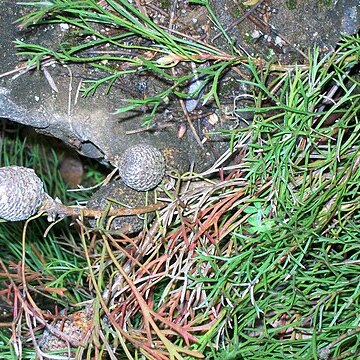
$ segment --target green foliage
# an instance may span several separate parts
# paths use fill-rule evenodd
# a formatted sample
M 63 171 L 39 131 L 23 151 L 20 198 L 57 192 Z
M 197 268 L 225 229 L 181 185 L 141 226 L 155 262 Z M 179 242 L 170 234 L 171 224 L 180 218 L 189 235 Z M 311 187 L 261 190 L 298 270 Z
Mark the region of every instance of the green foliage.
M 21 128 L 6 132 L 2 139 L 2 146 L 0 150 L 0 166 L 17 165 L 32 168 L 43 181 L 46 192 L 54 198 L 59 198 L 63 203 L 72 204 L 86 200 L 90 195 L 85 192 L 69 192 L 68 187 L 61 176 L 59 170 L 61 155 L 55 150 L 51 148 L 47 142 L 41 142 L 41 137 L 35 138 L 33 142 L 21 136 Z M 45 218 L 30 223 L 27 236 L 26 251 L 28 255 L 26 259 L 28 266 L 35 271 L 45 269 L 48 263 L 50 268 L 45 271 L 46 275 L 58 276 L 58 271 L 63 272 L 64 264 L 67 263 L 69 274 L 75 273 L 74 268 L 79 260 L 79 273 L 85 271 L 82 267 L 84 262 L 70 247 L 75 243 L 74 236 L 78 234 L 70 226 L 70 221 L 65 219 L 61 226 L 55 226 L 55 231 L 50 233 L 44 238 L 44 234 L 49 225 Z M 1 258 L 4 262 L 12 260 L 17 262 L 21 257 L 21 236 L 23 229 L 23 223 L 0 223 L 0 247 L 5 250 Z M 93 176 L 92 183 L 102 178 L 98 170 L 94 167 L 89 169 L 89 173 Z M 72 281 L 78 280 L 78 275 L 70 277 Z M 65 275 L 61 275 L 58 279 L 62 279 Z
M 359 355 L 360 297 L 359 248 L 360 228 L 360 98 L 358 79 L 352 76 L 350 70 L 359 60 L 355 57 L 350 65 L 343 61 L 346 56 L 359 55 L 359 37 L 346 37 L 337 52 L 321 59 L 316 51 L 312 54 L 309 70 L 301 70 L 278 77 L 283 84 L 280 92 L 273 94 L 267 87 L 269 73 L 259 74 L 250 62 L 249 67 L 253 75 L 255 107 L 237 110 L 254 112 L 254 120 L 250 126 L 233 135 L 241 142 L 242 137 L 251 134 L 241 166 L 247 180 L 246 193 L 237 204 L 237 209 L 243 208 L 241 223 L 215 252 L 198 249 L 198 274 L 193 275 L 194 286 L 205 288 L 210 306 L 222 302 L 225 307 L 225 315 L 212 331 L 212 343 L 207 333 L 194 348 L 205 350 L 211 342 L 214 349 L 207 353 L 206 359 L 327 359 L 327 353 L 331 354 L 331 358 L 352 359 Z M 340 95 L 334 100 L 329 97 L 335 88 Z M 204 277 L 200 270 L 210 265 L 211 269 Z

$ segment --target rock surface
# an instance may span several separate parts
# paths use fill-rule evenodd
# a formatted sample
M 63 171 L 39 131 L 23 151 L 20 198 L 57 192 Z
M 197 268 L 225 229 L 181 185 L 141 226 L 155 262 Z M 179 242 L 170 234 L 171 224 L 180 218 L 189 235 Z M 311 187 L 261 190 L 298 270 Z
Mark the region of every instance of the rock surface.
M 342 35 L 350 35 L 359 32 L 360 12 L 358 0 L 337 1 L 329 0 L 318 1 L 308 0 L 290 0 L 286 1 L 278 0 L 266 1 L 262 0 L 252 2 L 253 6 L 247 6 L 240 4 L 245 2 L 236 2 L 225 0 L 210 0 L 211 5 L 220 21 L 228 31 L 230 38 L 239 46 L 246 50 L 249 54 L 258 55 L 266 59 L 277 59 L 283 63 L 304 62 L 310 47 L 318 46 L 323 53 L 334 50 Z M 226 47 L 224 36 L 218 36 L 213 42 L 219 46 Z M 213 39 L 218 34 L 217 30 L 213 29 Z
M 83 81 L 97 75 L 90 69 L 84 69 L 82 65 L 63 66 L 57 63 L 50 63 L 39 70 L 26 70 L 26 64 L 21 62 L 17 56 L 14 41 L 16 39 L 32 43 L 40 43 L 46 46 L 61 43 L 66 35 L 66 31 L 59 24 L 22 31 L 14 24 L 24 14 L 25 9 L 11 0 L 6 0 L 1 2 L 3 10 L 0 14 L 0 29 L 2 36 L 0 40 L 0 74 L 4 74 L 0 79 L 0 117 L 33 127 L 40 132 L 60 139 L 74 148 L 82 155 L 99 160 L 106 164 L 111 163 L 128 148 L 135 144 L 150 144 L 161 150 L 170 147 L 178 149 L 182 158 L 182 152 L 189 155 L 188 169 L 191 162 L 196 163 L 198 170 L 206 169 L 221 153 L 221 146 L 215 148 L 206 146 L 202 150 L 189 130 L 182 139 L 178 139 L 178 125 L 184 121 L 182 113 L 169 116 L 169 112 L 156 116 L 152 129 L 145 129 L 142 125 L 140 118 L 143 114 L 139 113 L 113 114 L 119 106 L 119 100 L 141 96 L 140 88 L 144 79 L 133 75 L 123 78 L 110 94 L 99 91 L 94 96 L 82 97 L 78 91 Z M 13 69 L 23 68 L 20 72 Z M 224 142 L 223 149 L 227 146 Z
M 111 205 L 111 209 L 121 208 L 127 206 L 130 208 L 135 208 L 142 207 L 149 204 L 153 204 L 155 199 L 153 190 L 146 194 L 129 188 L 121 181 L 117 180 L 113 180 L 108 184 L 101 187 L 98 191 L 94 193 L 92 197 L 87 204 L 87 208 L 97 210 L 105 210 L 110 203 Z M 111 221 L 110 229 L 121 232 L 126 234 L 130 234 L 138 232 L 142 230 L 144 226 L 144 217 L 146 217 L 147 221 L 151 221 L 154 217 L 154 213 L 150 213 L 145 215 L 139 216 L 134 215 L 117 217 Z M 96 220 L 90 218 L 89 222 L 90 226 L 94 228 L 96 227 Z
M 115 110 L 120 106 L 121 99 L 145 97 L 147 91 L 158 92 L 164 85 L 149 75 L 143 76 L 132 74 L 121 79 L 108 95 L 101 89 L 93 96 L 84 98 L 79 95 L 79 88 L 84 80 L 98 76 L 95 70 L 79 65 L 64 66 L 50 61 L 39 70 L 26 70 L 26 66 L 16 54 L 14 39 L 50 46 L 66 41 L 69 29 L 61 24 L 37 27 L 26 31 L 19 29 L 16 22 L 28 9 L 11 0 L 2 0 L 0 18 L 0 75 L 0 116 L 32 127 L 40 132 L 60 139 L 87 157 L 94 158 L 106 164 L 114 164 L 114 160 L 133 144 L 150 144 L 161 150 L 174 148 L 173 166 L 177 167 L 177 158 L 181 163 L 181 171 L 186 171 L 191 163 L 195 163 L 195 170 L 200 171 L 210 166 L 228 146 L 226 141 L 205 141 L 204 150 L 200 148 L 189 128 L 179 135 L 187 123 L 177 101 L 171 103 L 157 115 L 151 128 L 145 129 L 139 119 L 143 113 L 114 114 Z M 301 54 L 314 45 L 318 45 L 323 49 L 333 49 L 342 33 L 356 33 L 359 17 L 358 2 L 354 0 L 343 2 L 315 2 L 308 0 L 299 2 L 295 0 L 285 2 L 274 0 L 271 5 L 261 0 L 253 7 L 247 7 L 229 0 L 211 0 L 210 4 L 225 29 L 229 29 L 229 37 L 236 41 L 236 45 L 254 54 L 259 54 L 266 58 L 275 53 L 281 61 L 304 60 Z M 191 6 L 178 2 L 183 8 L 178 14 L 180 30 L 203 34 L 209 21 L 204 7 Z M 195 129 L 203 140 L 206 136 L 205 131 L 233 125 L 220 123 L 213 128 L 206 116 L 193 119 Z M 238 81 L 231 81 L 227 91 L 221 91 L 229 105 L 233 104 L 235 96 L 243 91 Z M 220 30 L 210 25 L 210 37 L 206 40 L 225 50 L 230 50 L 222 37 L 213 38 Z M 188 162 L 184 167 L 184 158 Z M 215 110 L 209 106 L 210 112 Z

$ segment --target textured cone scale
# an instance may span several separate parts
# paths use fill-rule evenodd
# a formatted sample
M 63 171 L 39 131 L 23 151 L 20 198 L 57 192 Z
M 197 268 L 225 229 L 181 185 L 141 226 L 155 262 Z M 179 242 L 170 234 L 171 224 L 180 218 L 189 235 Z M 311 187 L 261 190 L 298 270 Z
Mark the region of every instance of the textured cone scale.
M 0 170 L 0 217 L 9 221 L 16 221 L 28 219 L 28 218 L 36 213 L 42 204 L 46 197 L 42 182 L 32 169 L 17 166 L 1 167 Z
M 118 165 L 120 175 L 124 183 L 131 188 L 138 191 L 147 191 L 156 187 L 162 180 L 165 170 L 165 161 L 161 152 L 151 145 L 139 144 L 127 149 L 121 158 Z

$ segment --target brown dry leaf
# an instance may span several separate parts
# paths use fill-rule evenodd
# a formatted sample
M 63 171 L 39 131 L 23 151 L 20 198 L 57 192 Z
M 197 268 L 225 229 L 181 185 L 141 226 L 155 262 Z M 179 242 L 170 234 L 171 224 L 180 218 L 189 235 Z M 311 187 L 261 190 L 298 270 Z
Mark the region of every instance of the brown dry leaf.
M 65 292 L 69 291 L 65 288 L 50 288 L 48 287 L 44 289 L 46 292 L 50 293 L 54 293 L 62 297 L 65 297 L 66 296 Z

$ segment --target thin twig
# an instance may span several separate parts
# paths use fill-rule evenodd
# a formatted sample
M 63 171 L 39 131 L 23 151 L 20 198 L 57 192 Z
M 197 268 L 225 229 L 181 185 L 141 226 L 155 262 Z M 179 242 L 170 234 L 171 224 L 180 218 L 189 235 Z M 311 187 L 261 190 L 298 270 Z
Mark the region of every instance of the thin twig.
M 110 211 L 90 209 L 85 208 L 81 207 L 72 207 L 57 203 L 47 208 L 43 208 L 42 211 L 53 213 L 59 216 L 72 216 L 76 217 L 81 215 L 87 217 L 100 217 L 104 215 L 109 216 L 113 216 L 117 217 L 120 216 L 124 216 L 137 215 L 156 211 L 161 209 L 165 207 L 165 203 L 159 202 L 158 203 L 136 208 L 131 208 L 111 209 Z

